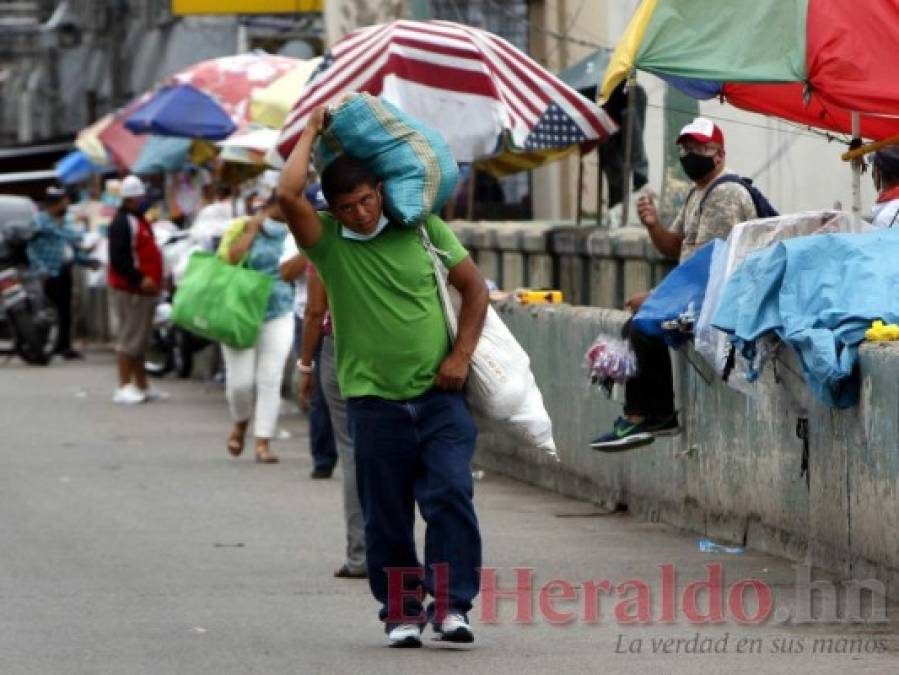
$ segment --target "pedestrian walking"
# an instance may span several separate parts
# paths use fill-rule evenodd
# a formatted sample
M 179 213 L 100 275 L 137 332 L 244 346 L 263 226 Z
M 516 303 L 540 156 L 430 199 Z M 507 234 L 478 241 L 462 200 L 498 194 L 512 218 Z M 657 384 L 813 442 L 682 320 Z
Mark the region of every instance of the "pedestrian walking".
M 273 196 L 260 213 L 234 221 L 224 233 L 218 255 L 231 264 L 246 263 L 249 268 L 271 276 L 275 281 L 267 306 L 265 318 L 254 346 L 246 349 L 238 349 L 222 345 L 225 367 L 226 395 L 234 424 L 227 442 L 228 452 L 235 458 L 242 453 L 249 424 L 253 420 L 256 462 L 275 463 L 280 459 L 270 450 L 270 442 L 276 431 L 280 405 L 280 393 L 285 364 L 292 346 L 294 328 L 293 313 L 294 291 L 293 282 L 301 273 L 305 263 L 284 223 L 281 209 Z
M 457 340 L 451 346 L 431 260 L 416 229 L 392 225 L 383 210 L 382 182 L 360 161 L 345 155 L 333 161 L 322 174 L 322 188 L 330 210 L 317 213 L 304 194 L 312 144 L 323 127 L 326 110 L 315 110 L 282 172 L 278 194 L 291 231 L 316 268 L 326 288 L 332 314 L 339 386 L 347 406 L 354 447 L 359 496 L 365 519 L 366 551 L 370 589 L 379 603 L 390 647 L 420 647 L 422 630 L 428 621 L 442 639 L 457 642 L 474 641 L 467 615 L 480 588 L 481 538 L 474 508 L 471 466 L 477 431 L 462 392 L 487 311 L 488 295 L 484 278 L 448 226 L 434 215 L 423 224 L 434 246 L 445 254 L 450 284 L 459 291 L 462 301 Z M 426 523 L 425 568 L 420 568 L 413 535 L 416 501 Z M 426 610 L 422 607 L 425 592 L 435 599 Z

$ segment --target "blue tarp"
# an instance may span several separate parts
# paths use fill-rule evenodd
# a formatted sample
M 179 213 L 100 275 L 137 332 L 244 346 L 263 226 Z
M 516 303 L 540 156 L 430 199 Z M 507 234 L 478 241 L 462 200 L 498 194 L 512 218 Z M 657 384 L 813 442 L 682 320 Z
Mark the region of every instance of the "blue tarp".
M 651 336 L 664 336 L 667 343 L 677 348 L 683 340 L 683 334 L 662 330 L 662 323 L 677 319 L 692 308 L 694 317 L 698 318 L 704 300 L 712 257 L 716 248 L 725 244 L 721 239 L 714 239 L 696 251 L 688 260 L 674 268 L 652 292 L 635 315 L 632 325 L 643 334 Z
M 745 356 L 753 355 L 754 340 L 771 331 L 797 352 L 810 387 L 821 403 L 841 408 L 851 407 L 858 402 L 859 386 L 857 374 L 858 346 L 872 321 L 879 318 L 888 323 L 899 323 L 899 230 L 883 230 L 864 234 L 826 234 L 789 239 L 751 255 L 732 275 L 724 289 L 712 325 L 726 332 Z
M 136 134 L 151 134 L 213 140 L 221 140 L 229 136 L 236 130 L 236 126 L 221 106 L 212 98 L 190 85 L 183 84 L 166 86 L 160 89 L 145 103 L 136 110 L 125 122 L 125 127 Z

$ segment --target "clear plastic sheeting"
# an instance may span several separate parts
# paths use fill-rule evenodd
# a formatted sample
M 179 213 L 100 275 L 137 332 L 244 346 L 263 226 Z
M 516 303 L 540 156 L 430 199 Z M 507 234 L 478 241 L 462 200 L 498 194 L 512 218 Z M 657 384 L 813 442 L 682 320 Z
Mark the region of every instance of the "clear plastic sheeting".
M 751 254 L 783 240 L 809 235 L 836 233 L 861 233 L 871 231 L 871 225 L 847 212 L 826 210 L 828 211 L 809 211 L 744 222 L 734 227 L 724 247 L 718 247 L 712 258 L 705 300 L 695 327 L 695 348 L 714 368 L 722 376 L 727 365 L 731 342 L 726 334 L 712 327 L 711 322 L 717 310 L 726 283 L 746 258 Z M 770 387 L 776 384 L 778 377 L 761 377 L 766 364 L 780 349 L 780 341 L 770 334 L 757 339 L 755 356 L 751 362 L 741 357 L 736 358 L 727 381 L 730 386 L 747 395 L 760 396 L 770 393 Z

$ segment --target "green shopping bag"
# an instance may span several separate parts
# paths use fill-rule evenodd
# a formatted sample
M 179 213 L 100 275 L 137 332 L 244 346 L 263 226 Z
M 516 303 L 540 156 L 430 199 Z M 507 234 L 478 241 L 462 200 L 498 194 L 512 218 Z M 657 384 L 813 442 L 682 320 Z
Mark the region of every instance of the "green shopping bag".
M 175 294 L 173 305 L 173 320 L 175 324 L 191 332 L 234 348 L 248 348 L 255 345 L 260 327 L 264 321 L 267 307 L 275 280 L 267 275 L 240 265 L 227 264 L 214 254 L 203 252 L 196 252 L 191 255 L 187 269 Z

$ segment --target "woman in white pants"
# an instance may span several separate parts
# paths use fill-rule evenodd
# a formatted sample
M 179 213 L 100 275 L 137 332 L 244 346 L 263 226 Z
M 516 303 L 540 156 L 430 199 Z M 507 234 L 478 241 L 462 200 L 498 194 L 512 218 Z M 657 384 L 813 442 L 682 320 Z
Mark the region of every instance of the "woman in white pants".
M 242 453 L 251 416 L 254 422 L 256 462 L 277 463 L 279 458 L 270 451 L 270 441 L 276 430 L 280 404 L 280 393 L 284 366 L 292 345 L 294 325 L 292 313 L 294 288 L 292 282 L 303 272 L 306 262 L 297 250 L 295 242 L 283 221 L 283 216 L 276 200 L 271 199 L 259 214 L 232 222 L 223 238 L 218 254 L 231 264 L 238 264 L 246 260 L 249 268 L 268 274 L 275 279 L 266 314 L 256 345 L 247 349 L 235 349 L 223 345 L 226 375 L 226 394 L 234 425 L 227 444 L 229 453 L 236 458 Z

